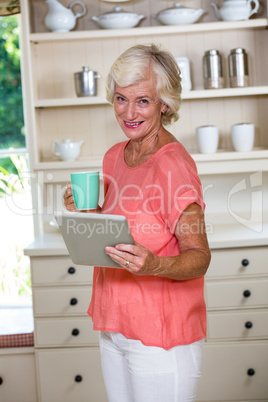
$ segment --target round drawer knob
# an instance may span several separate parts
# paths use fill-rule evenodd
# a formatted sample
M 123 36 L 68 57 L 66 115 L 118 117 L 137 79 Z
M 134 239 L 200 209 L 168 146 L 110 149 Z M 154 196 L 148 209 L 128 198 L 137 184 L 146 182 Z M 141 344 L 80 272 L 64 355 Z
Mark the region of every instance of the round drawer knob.
M 253 376 L 255 374 L 255 370 L 251 368 L 249 369 L 248 369 L 247 373 L 249 376 Z
M 74 267 L 69 267 L 68 272 L 70 274 L 74 274 L 76 270 L 75 269 Z
M 245 290 L 243 293 L 243 296 L 246 297 L 250 297 L 251 293 L 249 290 Z
M 72 298 L 70 301 L 70 305 L 74 305 L 73 306 L 77 304 L 78 302 L 79 301 L 75 298 Z
M 253 325 L 252 322 L 248 321 L 245 323 L 245 327 L 248 329 L 252 328 Z
M 72 332 L 73 337 L 74 336 L 78 336 L 79 334 L 79 330 L 77 329 L 73 329 Z
M 1 377 L 0 377 L 0 384 L 1 386 L 3 382 L 3 378 Z
M 79 382 L 77 383 L 82 382 L 83 379 L 81 375 L 76 375 L 75 378 L 75 382 Z
M 249 260 L 247 259 L 243 259 L 242 261 L 242 265 L 245 267 L 249 265 Z

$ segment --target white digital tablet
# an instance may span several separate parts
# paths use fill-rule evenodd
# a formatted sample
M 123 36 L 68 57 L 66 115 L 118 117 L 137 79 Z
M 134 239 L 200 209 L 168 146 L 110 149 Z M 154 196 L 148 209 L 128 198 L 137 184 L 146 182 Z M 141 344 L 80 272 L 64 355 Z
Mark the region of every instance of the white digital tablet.
M 114 246 L 121 243 L 128 244 L 134 244 L 134 242 L 126 217 L 120 215 L 116 215 L 89 213 L 62 211 L 60 212 L 55 212 L 54 215 L 73 263 L 78 264 L 91 266 L 91 265 L 107 267 L 111 267 L 122 268 L 117 264 L 105 253 L 105 246 Z

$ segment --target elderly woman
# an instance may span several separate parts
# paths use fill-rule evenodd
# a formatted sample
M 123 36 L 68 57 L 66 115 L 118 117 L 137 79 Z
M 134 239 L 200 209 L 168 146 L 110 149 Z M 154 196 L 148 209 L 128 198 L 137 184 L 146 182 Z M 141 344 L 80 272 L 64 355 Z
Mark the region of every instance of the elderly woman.
M 99 212 L 123 215 L 127 217 L 135 243 L 134 245 L 122 244 L 106 248 L 106 253 L 124 269 L 94 267 L 93 291 L 88 313 L 92 318 L 95 330 L 100 330 L 100 346 L 103 374 L 109 402 L 172 402 L 194 401 L 200 372 L 202 349 L 202 340 L 206 334 L 206 308 L 204 300 L 204 276 L 210 263 L 210 254 L 205 229 L 202 190 L 195 163 L 184 147 L 165 127 L 172 122 L 178 120 L 181 90 L 179 70 L 176 61 L 170 53 L 154 45 L 137 45 L 125 51 L 112 65 L 107 82 L 107 100 L 113 104 L 116 119 L 128 140 L 115 145 L 105 154 L 103 162 L 104 188 L 105 199 Z M 64 197 L 66 209 L 75 210 L 70 183 Z

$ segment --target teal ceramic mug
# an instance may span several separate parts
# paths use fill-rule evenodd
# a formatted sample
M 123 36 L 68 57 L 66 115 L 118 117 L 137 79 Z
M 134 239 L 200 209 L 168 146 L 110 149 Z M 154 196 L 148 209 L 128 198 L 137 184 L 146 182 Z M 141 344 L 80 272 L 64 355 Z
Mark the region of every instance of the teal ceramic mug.
M 91 171 L 87 172 L 83 172 L 71 173 L 71 181 L 73 194 L 75 205 L 78 210 L 96 209 L 98 205 L 99 195 L 99 172 L 95 171 Z

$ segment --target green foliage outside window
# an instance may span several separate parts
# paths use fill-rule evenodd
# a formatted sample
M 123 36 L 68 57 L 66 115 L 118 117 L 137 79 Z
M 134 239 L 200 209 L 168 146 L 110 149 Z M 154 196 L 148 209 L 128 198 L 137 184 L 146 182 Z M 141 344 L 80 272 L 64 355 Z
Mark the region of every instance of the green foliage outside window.
M 20 56 L 18 18 L 16 14 L 15 16 L 0 17 L 0 149 L 12 149 L 25 147 L 25 138 L 23 112 L 22 90 L 21 83 Z M 1 159 L 1 166 L 11 173 L 18 173 L 13 170 L 14 166 L 9 158 Z

